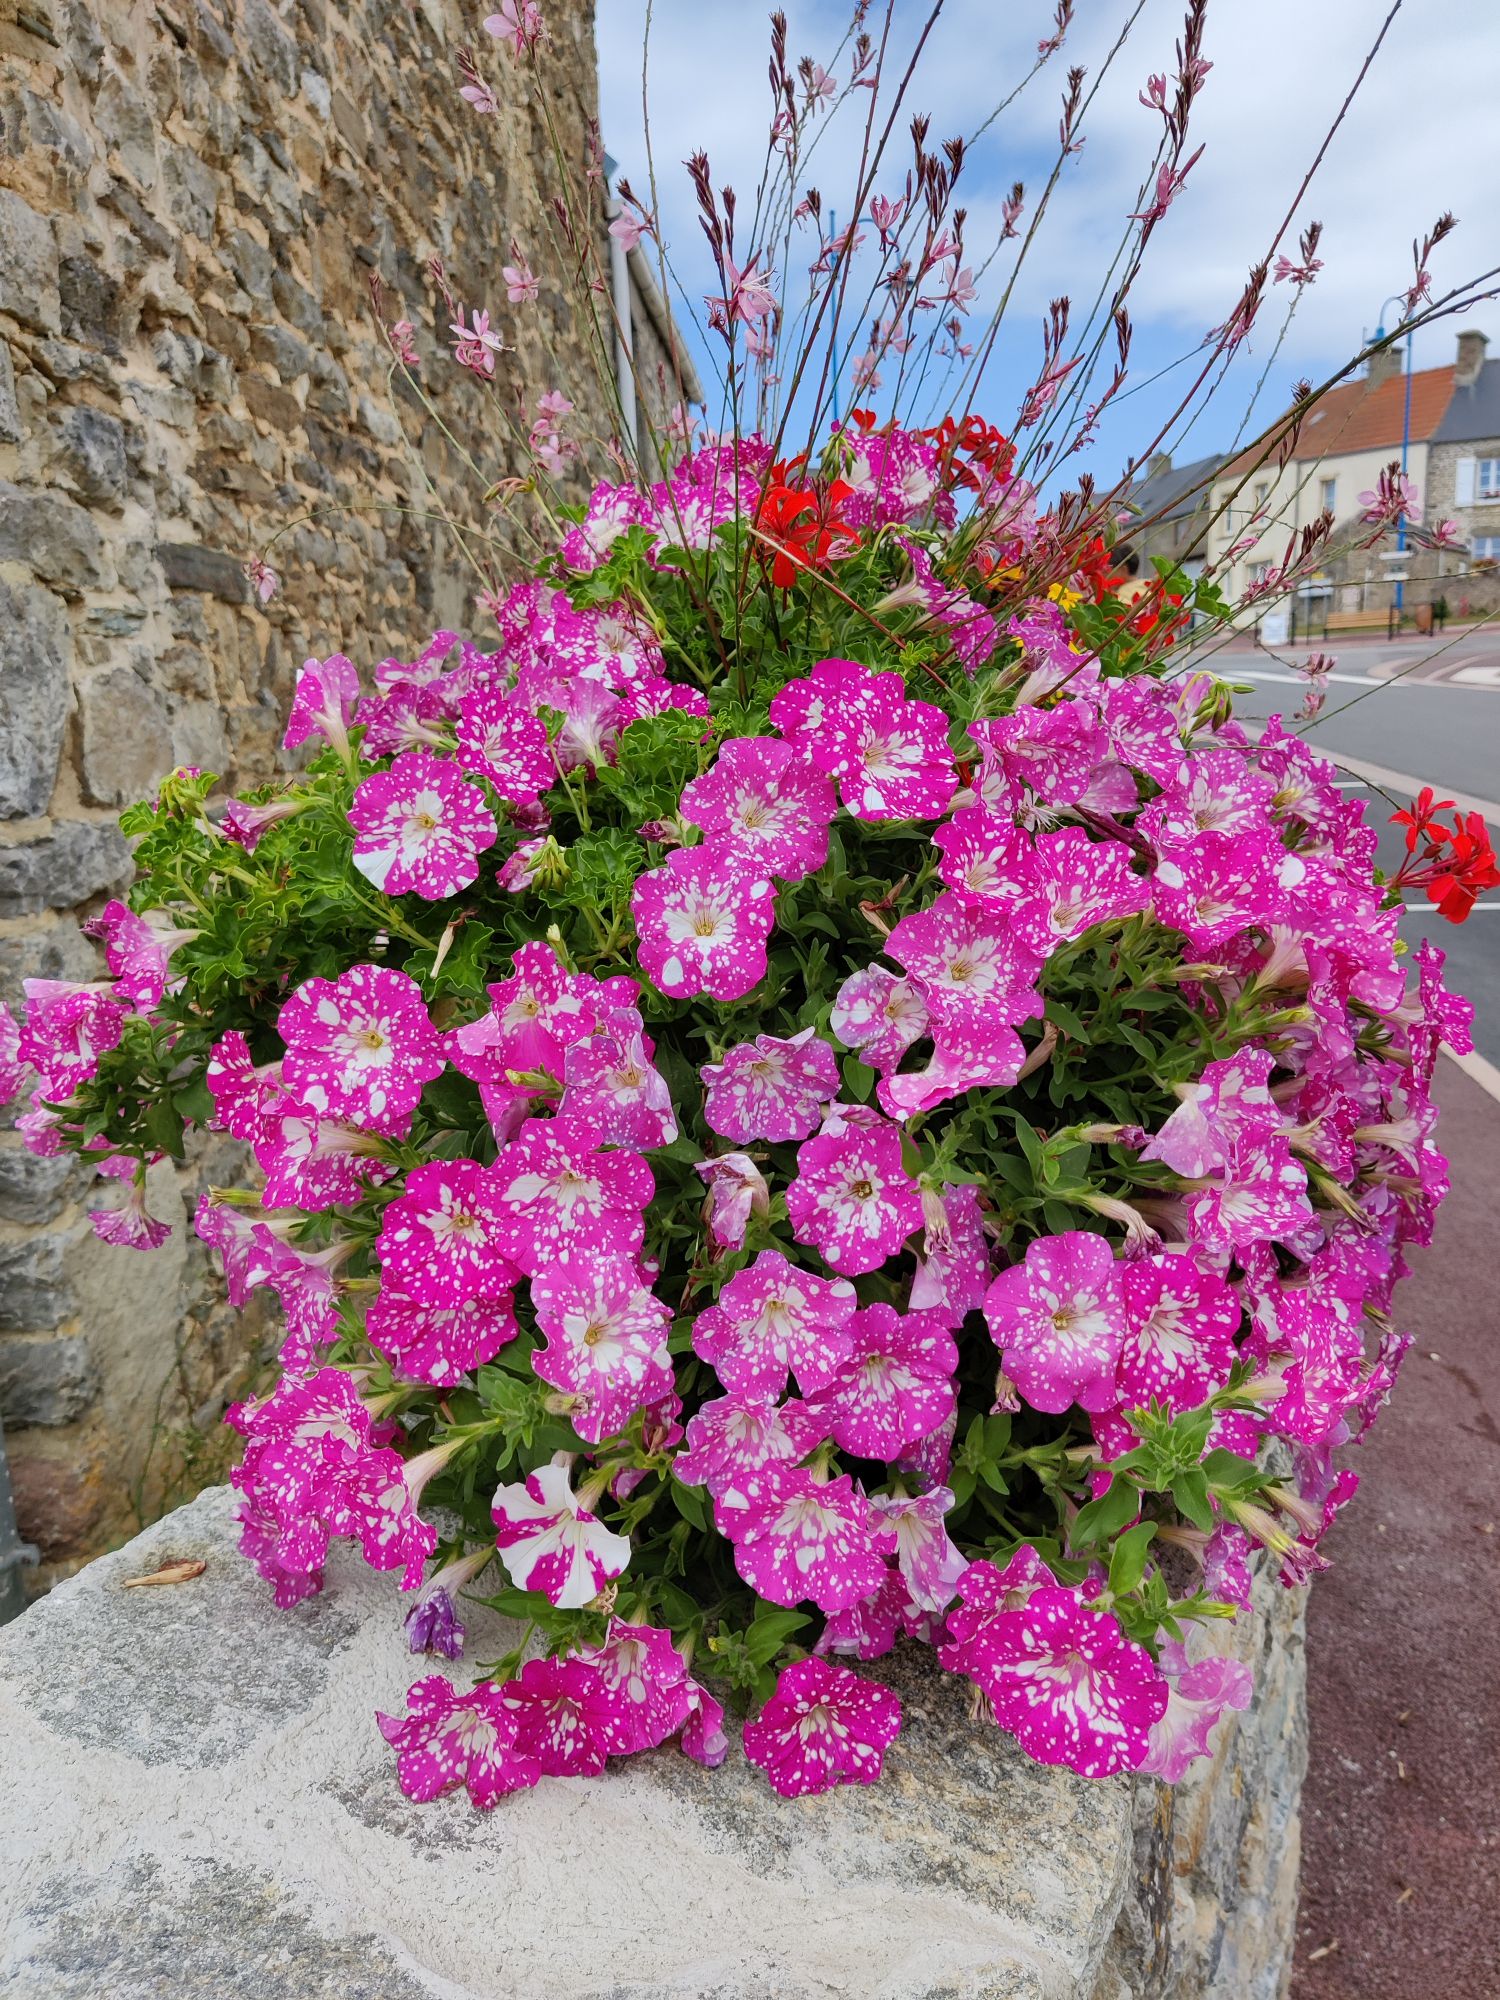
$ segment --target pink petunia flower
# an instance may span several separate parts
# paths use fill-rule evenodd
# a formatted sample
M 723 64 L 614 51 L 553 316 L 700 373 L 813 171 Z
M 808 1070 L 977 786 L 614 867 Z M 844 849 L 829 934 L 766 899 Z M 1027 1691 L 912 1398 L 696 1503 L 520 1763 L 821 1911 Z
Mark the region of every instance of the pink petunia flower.
M 593 1444 L 622 1432 L 636 1411 L 672 1392 L 674 1379 L 665 1339 L 671 1320 L 670 1309 L 652 1293 L 631 1257 L 614 1253 L 598 1253 L 581 1259 L 561 1255 L 531 1278 L 531 1296 L 547 1345 L 532 1357 L 537 1377 L 580 1399 L 570 1418 L 577 1433 Z
M 497 1217 L 497 1239 L 508 1256 L 531 1276 L 565 1255 L 586 1259 L 610 1252 L 632 1257 L 640 1248 L 644 1231 L 643 1217 L 654 1192 L 654 1177 L 643 1159 L 628 1151 L 599 1151 L 589 1134 L 546 1121 L 527 1120 L 516 1139 L 501 1148 L 490 1174 Z
M 849 1325 L 854 1348 L 836 1375 L 810 1399 L 810 1407 L 842 1448 L 863 1457 L 889 1462 L 941 1425 L 957 1406 L 954 1378 L 959 1356 L 950 1332 L 935 1319 L 915 1313 L 902 1317 L 889 1305 L 879 1301 L 855 1313 Z
M 490 1681 L 461 1693 L 444 1676 L 435 1674 L 413 1684 L 408 1691 L 406 1717 L 396 1718 L 377 1712 L 376 1721 L 386 1741 L 397 1751 L 398 1781 L 405 1796 L 424 1803 L 458 1787 L 465 1787 L 474 1806 L 490 1810 L 504 1795 L 536 1785 L 541 1775 L 540 1763 L 516 1751 L 517 1715 L 504 1699 L 505 1690 Z
M 709 1190 L 708 1223 L 711 1239 L 722 1248 L 738 1249 L 743 1246 L 752 1216 L 765 1220 L 770 1214 L 770 1190 L 763 1174 L 748 1153 L 733 1150 L 695 1163 L 695 1171 L 705 1182 Z
M 658 1746 L 683 1728 L 695 1706 L 687 1665 L 668 1630 L 613 1619 L 602 1645 L 580 1647 L 573 1657 L 598 1671 L 609 1705 L 602 1725 L 607 1751 L 614 1755 L 627 1755 Z
M 983 1310 L 1007 1375 L 1034 1409 L 1059 1414 L 1075 1402 L 1090 1410 L 1106 1410 L 1115 1403 L 1115 1377 L 1124 1338 L 1124 1312 L 1117 1261 L 1105 1238 L 1088 1232 L 1073 1231 L 1032 1241 L 1023 1263 L 999 1274 L 986 1293 Z
M 1041 958 L 1002 910 L 969 908 L 947 892 L 926 909 L 899 920 L 884 947 L 922 991 L 939 1035 L 969 1041 L 1003 1033 L 1043 1011 L 1034 983 L 1041 966 Z
M 580 1503 L 570 1484 L 570 1455 L 562 1451 L 528 1475 L 524 1482 L 503 1485 L 497 1490 L 492 1507 L 501 1559 L 513 1581 L 522 1588 L 540 1591 L 556 1607 L 576 1610 L 591 1602 L 609 1581 L 625 1572 L 632 1548 L 628 1539 L 611 1531 Z
M 441 1307 L 417 1302 L 384 1285 L 368 1303 L 365 1328 L 371 1344 L 390 1360 L 398 1377 L 440 1388 L 453 1388 L 516 1337 L 518 1330 L 510 1296 L 470 1299 L 461 1306 Z
M 863 1062 L 885 1075 L 898 1066 L 907 1049 L 929 1030 L 928 1008 L 917 985 L 876 964 L 848 976 L 838 991 L 831 1014 L 831 1029 L 847 1046 L 858 1051 Z
M 686 1447 L 674 1456 L 672 1472 L 682 1485 L 706 1485 L 714 1495 L 770 1464 L 796 1464 L 824 1439 L 825 1430 L 806 1403 L 794 1398 L 778 1402 L 768 1393 L 732 1389 L 727 1395 L 704 1403 L 686 1425 Z
M 651 1061 L 652 1051 L 638 1007 L 611 1008 L 593 1035 L 568 1047 L 564 1064 L 565 1088 L 558 1115 L 565 1124 L 592 1135 L 595 1143 L 644 1151 L 672 1144 L 679 1132 L 667 1081 Z
M 898 1252 L 908 1236 L 923 1224 L 920 1193 L 902 1165 L 902 1142 L 897 1128 L 882 1123 L 878 1128 L 863 1127 L 807 1140 L 798 1150 L 796 1177 L 786 1192 L 788 1212 L 797 1241 L 815 1245 L 833 1269 L 848 1276 L 875 1270 Z
M 734 1563 L 742 1579 L 769 1601 L 789 1608 L 809 1599 L 825 1612 L 845 1610 L 876 1589 L 885 1574 L 884 1558 L 894 1552 L 895 1532 L 881 1522 L 848 1476 L 824 1481 L 811 1471 L 772 1463 L 723 1488 L 715 1496 L 715 1525 L 734 1545 Z
M 177 949 L 200 935 L 196 929 L 173 927 L 162 912 L 153 910 L 138 915 L 117 899 L 112 899 L 97 916 L 86 920 L 81 927 L 85 935 L 103 942 L 108 968 L 115 981 L 115 999 L 130 1001 L 138 1010 L 149 1013 L 157 1007 L 169 985 L 169 962 Z
M 287 1050 L 282 1070 L 285 1087 L 295 1098 L 324 1117 L 385 1134 L 404 1133 L 426 1083 L 440 1075 L 445 1065 L 439 1038 L 429 1018 L 417 982 L 401 970 L 358 963 L 332 981 L 317 976 L 303 983 L 282 1006 L 276 1023 Z
M 307 659 L 297 681 L 295 695 L 282 741 L 283 749 L 294 749 L 315 735 L 323 737 L 342 754 L 348 753 L 348 731 L 360 694 L 357 670 L 346 655 L 335 653 L 322 662 L 314 658 Z
M 151 1216 L 146 1208 L 147 1191 L 143 1174 L 132 1179 L 123 1203 L 117 1210 L 89 1210 L 89 1218 L 96 1239 L 114 1246 L 145 1252 L 160 1248 L 172 1234 L 171 1225 Z
M 1154 1400 L 1177 1412 L 1197 1408 L 1227 1382 L 1236 1354 L 1235 1338 L 1242 1318 L 1239 1300 L 1221 1276 L 1202 1269 L 1190 1256 L 1163 1254 L 1126 1262 L 1119 1273 L 1124 1305 L 1124 1335 L 1115 1374 L 1121 1407 L 1142 1409 Z
M 948 1536 L 943 1520 L 954 1504 L 954 1494 L 945 1486 L 937 1486 L 919 1495 L 876 1495 L 871 1504 L 897 1535 L 896 1558 L 906 1592 L 915 1608 L 937 1615 L 947 1611 L 970 1565 Z
M 797 882 L 823 866 L 828 857 L 828 829 L 838 809 L 833 783 L 800 746 L 764 738 L 731 738 L 722 743 L 713 767 L 684 788 L 679 807 L 682 817 L 714 840 L 731 846 L 764 873 Z
M 1112 1615 L 1089 1608 L 1077 1589 L 1046 1583 L 1030 1589 L 1020 1607 L 950 1614 L 951 1641 L 938 1653 L 943 1665 L 974 1680 L 990 1700 L 998 1723 L 1017 1737 L 1023 1749 L 1039 1763 L 1068 1766 L 1086 1778 L 1104 1778 L 1139 1767 L 1148 1753 L 1151 1731 L 1167 1707 L 1167 1683 L 1143 1647 L 1127 1638 Z M 975 1564 L 968 1574 L 983 1595 L 988 1593 L 993 1565 Z M 960 1589 L 968 1607 L 971 1586 L 967 1577 Z
M 558 777 L 543 723 L 511 697 L 494 688 L 480 688 L 462 699 L 457 734 L 457 755 L 466 769 L 489 780 L 501 797 L 514 804 L 530 804 L 552 788 Z
M 853 1351 L 849 1322 L 857 1304 L 854 1288 L 846 1279 L 821 1278 L 793 1267 L 779 1251 L 766 1250 L 723 1286 L 717 1303 L 699 1315 L 693 1333 L 694 1352 L 711 1363 L 730 1390 L 778 1396 L 785 1387 L 790 1369 L 805 1393 L 824 1385 Z
M 514 1718 L 516 1751 L 544 1776 L 569 1777 L 597 1776 L 603 1770 L 610 1750 L 610 1735 L 615 1699 L 598 1668 L 584 1658 L 532 1658 L 501 1690 L 502 1701 Z
M 721 1063 L 704 1065 L 700 1073 L 706 1089 L 704 1117 L 710 1128 L 722 1137 L 741 1143 L 759 1139 L 775 1142 L 804 1139 L 818 1127 L 824 1105 L 838 1094 L 840 1077 L 836 1053 L 808 1027 L 787 1040 L 763 1034 L 730 1050 Z
M 64 1102 L 96 1074 L 101 1057 L 120 1045 L 132 1006 L 109 982 L 85 983 L 26 978 L 23 982 L 27 1013 L 19 1035 L 15 1063 L 36 1070 L 40 1088 L 36 1094 L 47 1101 Z
M 937 1229 L 929 1212 L 924 1237 L 923 1254 L 918 1257 L 909 1297 L 910 1310 L 935 1316 L 951 1329 L 959 1328 L 968 1313 L 980 1308 L 991 1277 L 990 1254 L 976 1189 L 969 1185 L 945 1186 L 939 1198 L 942 1222 Z
M 1076 828 L 1041 835 L 1036 844 L 1032 862 L 1034 889 L 1018 912 L 1018 926 L 1033 948 L 1044 954 L 1100 923 L 1119 920 L 1145 909 L 1151 901 L 1151 882 L 1131 871 L 1131 851 L 1125 842 L 1093 839 Z
M 392 895 L 412 893 L 432 902 L 454 895 L 477 879 L 479 853 L 493 844 L 499 831 L 477 788 L 453 765 L 418 750 L 398 755 L 389 770 L 366 777 L 357 788 L 348 816 L 355 831 L 353 866 L 379 889 Z
M 1254 1692 L 1251 1668 L 1239 1661 L 1208 1652 L 1192 1660 L 1189 1647 L 1173 1640 L 1163 1643 L 1158 1663 L 1169 1689 L 1166 1707 L 1151 1729 L 1147 1754 L 1136 1768 L 1171 1785 L 1180 1782 L 1196 1759 L 1210 1755 L 1210 1736 L 1228 1711 L 1248 1709 Z
M 836 780 L 843 804 L 854 817 L 870 820 L 937 818 L 944 812 L 958 783 L 948 739 L 946 715 L 930 704 L 910 699 L 898 673 L 873 674 L 852 661 L 822 661 L 807 678 L 788 683 L 771 701 L 771 721 L 785 739 L 804 748 L 817 768 Z
M 723 1002 L 738 999 L 751 991 L 766 974 L 767 942 L 775 915 L 775 894 L 771 881 L 730 846 L 712 843 L 695 849 L 672 851 L 663 865 L 638 877 L 632 896 L 641 968 L 660 991 L 678 999 L 703 993 Z
M 819 1793 L 848 1782 L 871 1784 L 880 1777 L 885 1753 L 898 1734 L 901 1726 L 901 1701 L 891 1690 L 821 1658 L 809 1657 L 792 1663 L 780 1674 L 774 1695 L 743 1731 L 746 1756 L 766 1772 L 774 1790 L 785 1798 Z
M 492 1172 L 471 1160 L 433 1161 L 409 1172 L 403 1193 L 384 1210 L 376 1251 L 385 1284 L 421 1305 L 460 1307 L 472 1300 L 502 1297 L 516 1280 L 517 1268 L 500 1249 L 502 1214 L 499 1188 Z

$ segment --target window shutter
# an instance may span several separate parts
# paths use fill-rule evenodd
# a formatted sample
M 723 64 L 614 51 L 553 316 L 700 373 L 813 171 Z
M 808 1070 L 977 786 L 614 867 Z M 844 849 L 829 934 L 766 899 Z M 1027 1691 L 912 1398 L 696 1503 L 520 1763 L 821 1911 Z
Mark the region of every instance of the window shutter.
M 1476 485 L 1476 458 L 1466 457 L 1458 460 L 1455 469 L 1455 485 L 1454 500 L 1456 505 L 1465 506 L 1474 504 Z

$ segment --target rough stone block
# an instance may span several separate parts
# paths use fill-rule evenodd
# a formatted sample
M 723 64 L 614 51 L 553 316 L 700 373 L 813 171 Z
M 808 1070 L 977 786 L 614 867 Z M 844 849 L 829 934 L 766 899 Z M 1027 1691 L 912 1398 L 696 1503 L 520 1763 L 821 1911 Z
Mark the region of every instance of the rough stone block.
M 66 410 L 57 427 L 56 440 L 59 450 L 59 469 L 70 478 L 79 498 L 88 504 L 114 508 L 123 500 L 126 488 L 127 468 L 124 425 L 119 418 L 85 404 Z
M 16 387 L 15 373 L 8 342 L 0 337 L 0 442 L 15 443 L 20 441 L 25 433 Z
M 72 638 L 65 607 L 58 597 L 39 586 L 9 586 L 0 580 L 0 818 L 33 817 L 46 813 L 56 779 L 68 699 Z
M 340 1544 L 325 1597 L 280 1614 L 235 1548 L 231 1493 L 216 1489 L 61 1586 L 0 1635 L 0 1739 L 8 1743 L 10 1809 L 0 1833 L 0 1985 L 17 2000 L 220 2000 L 249 1991 L 287 2000 L 707 2000 L 1273 2000 L 1286 1966 L 1281 1932 L 1258 1944 L 1232 1897 L 1222 1908 L 1218 1958 L 1237 1985 L 1181 1955 L 1175 1937 L 1192 1919 L 1196 1863 L 1171 1837 L 1172 1803 L 1155 1784 L 1091 1783 L 1029 1764 L 1006 1738 L 969 1718 L 964 1690 L 912 1647 L 882 1665 L 905 1702 L 905 1727 L 878 1786 L 780 1802 L 734 1748 L 720 1772 L 704 1772 L 671 1747 L 621 1762 L 589 1784 L 550 1780 L 477 1815 L 461 1794 L 421 1807 L 402 1798 L 371 1711 L 400 1712 L 406 1686 L 426 1668 L 404 1650 L 395 1591 Z M 1255 1748 L 1239 1769 L 1271 1826 L 1296 1775 Z M 191 1583 L 126 1592 L 123 1580 L 183 1558 L 208 1565 Z M 469 1622 L 475 1658 L 496 1657 L 514 1632 L 479 1610 Z M 235 1801 L 232 1851 L 221 1837 L 226 1797 Z M 1264 1744 L 1254 1710 L 1243 1725 Z
M 21 562 L 68 597 L 78 596 L 86 588 L 108 587 L 115 578 L 99 527 L 87 511 L 60 493 L 30 492 L 0 482 L 0 561 Z
M 0 1146 L 0 1221 L 29 1224 L 51 1221 L 58 1215 L 81 1182 L 84 1170 L 75 1155 L 67 1154 L 39 1158 L 14 1140 Z
M 64 1267 L 69 1233 L 62 1228 L 37 1231 L 0 1243 L 0 1331 L 43 1332 L 53 1329 L 74 1310 L 75 1298 Z
M 87 1413 L 99 1393 L 99 1375 L 86 1340 L 78 1335 L 33 1340 L 0 1340 L 0 1418 L 8 1432 L 31 1426 L 58 1427 L 74 1422 Z
M 61 822 L 45 835 L 0 849 L 0 918 L 30 915 L 49 909 L 66 909 L 104 891 L 118 889 L 129 879 L 131 868 L 129 850 L 116 826 L 86 822 Z
M 162 543 L 158 552 L 167 583 L 172 588 L 206 592 L 227 602 L 236 603 L 246 601 L 247 583 L 240 562 L 233 556 L 195 544 Z
M 40 332 L 55 333 L 59 328 L 58 252 L 51 224 L 12 191 L 0 188 L 0 298 L 17 319 Z
M 89 680 L 79 691 L 80 741 L 79 767 L 84 797 L 89 804 L 121 806 L 151 792 L 172 767 L 172 740 L 165 706 L 160 696 L 128 666 L 119 666 Z
M 70 255 L 62 260 L 60 269 L 61 327 L 66 337 L 92 347 L 117 352 L 119 284 L 96 260 L 84 255 Z

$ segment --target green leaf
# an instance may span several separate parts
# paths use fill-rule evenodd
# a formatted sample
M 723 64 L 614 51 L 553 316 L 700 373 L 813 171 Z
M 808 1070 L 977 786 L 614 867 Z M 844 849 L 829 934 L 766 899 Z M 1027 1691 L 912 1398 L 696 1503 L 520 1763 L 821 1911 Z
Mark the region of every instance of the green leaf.
M 1117 1596 L 1133 1591 L 1144 1576 L 1149 1547 L 1157 1531 L 1155 1522 L 1142 1522 L 1120 1534 L 1111 1553 L 1109 1572 L 1109 1589 Z

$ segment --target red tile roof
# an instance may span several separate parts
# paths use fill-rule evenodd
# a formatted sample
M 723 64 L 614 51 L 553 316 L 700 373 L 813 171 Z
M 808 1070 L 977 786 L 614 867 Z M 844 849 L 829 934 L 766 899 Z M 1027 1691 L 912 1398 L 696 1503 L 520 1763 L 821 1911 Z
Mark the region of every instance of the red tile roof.
M 1401 446 L 1406 388 L 1405 376 L 1394 373 L 1372 386 L 1365 378 L 1333 388 L 1303 418 L 1294 457 L 1303 463 L 1342 454 Z M 1412 372 L 1409 438 L 1414 442 L 1428 440 L 1441 422 L 1453 392 L 1454 367 L 1450 365 Z M 1264 446 L 1251 448 L 1222 468 L 1219 477 L 1248 471 L 1264 453 Z

